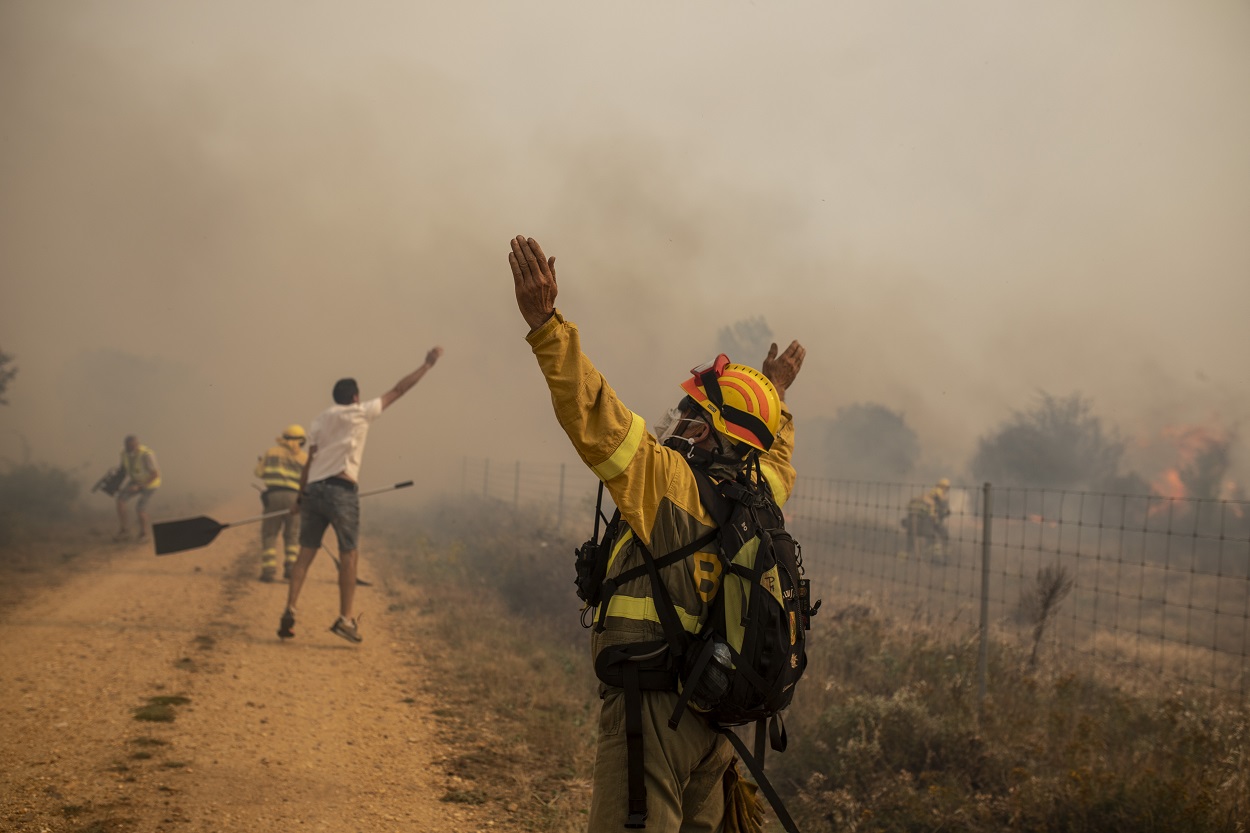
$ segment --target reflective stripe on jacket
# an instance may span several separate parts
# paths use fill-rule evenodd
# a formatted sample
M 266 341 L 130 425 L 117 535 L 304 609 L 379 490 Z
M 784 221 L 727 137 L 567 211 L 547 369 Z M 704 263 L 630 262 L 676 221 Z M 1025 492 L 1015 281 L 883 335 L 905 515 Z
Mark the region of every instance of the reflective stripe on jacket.
M 140 445 L 136 451 L 132 454 L 124 450 L 121 453 L 121 464 L 132 483 L 139 485 L 146 490 L 158 488 L 161 483 L 153 451 L 147 447 Z M 153 474 L 157 474 L 157 478 L 150 483 L 146 482 Z
M 255 467 L 255 475 L 260 478 L 269 489 L 287 489 L 298 491 L 304 466 L 308 455 L 302 450 L 294 451 L 280 443 L 267 450 Z
M 642 419 L 627 408 L 581 350 L 578 329 L 556 312 L 550 320 L 527 337 L 548 384 L 556 416 L 583 461 L 604 482 L 627 526 L 614 545 L 606 576 L 612 578 L 643 563 L 638 541 L 642 540 L 656 559 L 700 538 L 716 525 L 701 503 L 695 477 L 680 454 L 659 444 Z M 622 585 L 608 603 L 604 632 L 592 632 L 592 650 L 595 655 L 610 645 L 664 639 L 651 591 L 650 579 L 644 576 Z M 660 572 L 683 626 L 693 634 L 703 629 L 710 601 L 720 586 L 721 568 L 718 558 L 698 553 Z M 761 469 L 779 505 L 785 505 L 797 478 L 791 462 L 794 433 L 791 412 L 783 405 L 781 423 L 771 450 L 761 456 Z M 744 546 L 752 560 L 758 538 Z M 712 542 L 702 552 L 715 553 L 717 544 Z

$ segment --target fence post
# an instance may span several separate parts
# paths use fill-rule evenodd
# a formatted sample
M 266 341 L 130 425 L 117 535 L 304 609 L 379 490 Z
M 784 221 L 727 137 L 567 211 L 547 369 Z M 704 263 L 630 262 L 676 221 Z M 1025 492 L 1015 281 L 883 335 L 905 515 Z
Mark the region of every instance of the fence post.
M 977 695 L 978 721 L 982 719 L 987 686 L 989 624 L 989 591 L 991 552 L 992 509 L 991 494 L 991 484 L 987 481 L 983 485 L 982 510 L 983 519 L 982 542 L 981 596 L 979 632 L 979 652 L 977 670 Z
M 483 497 L 484 499 L 489 497 L 489 473 L 490 461 L 487 457 L 484 462 L 483 485 Z
M 521 475 L 521 461 L 517 460 L 515 466 L 514 491 L 514 509 L 519 507 L 520 479 Z
M 564 505 L 565 475 L 565 464 L 561 462 L 560 466 L 557 514 L 557 528 L 561 528 L 563 523 Z

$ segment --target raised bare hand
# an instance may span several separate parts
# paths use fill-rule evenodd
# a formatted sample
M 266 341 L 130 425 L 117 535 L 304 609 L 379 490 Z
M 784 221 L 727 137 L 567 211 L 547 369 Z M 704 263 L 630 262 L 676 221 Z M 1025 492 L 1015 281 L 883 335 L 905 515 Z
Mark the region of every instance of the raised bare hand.
M 806 351 L 796 339 L 788 346 L 784 352 L 778 355 L 778 347 L 776 343 L 771 344 L 768 354 L 763 363 L 761 371 L 773 384 L 778 391 L 779 396 L 784 400 L 786 391 L 796 378 L 804 361 Z
M 429 350 L 426 357 L 425 364 L 430 367 L 433 367 L 444 352 L 442 346 L 435 346 Z
M 511 241 L 511 250 L 508 259 L 513 275 L 515 292 L 519 310 L 532 331 L 537 329 L 551 317 L 555 308 L 555 300 L 558 292 L 555 268 L 555 256 L 547 258 L 537 241 L 532 238 L 518 236 Z

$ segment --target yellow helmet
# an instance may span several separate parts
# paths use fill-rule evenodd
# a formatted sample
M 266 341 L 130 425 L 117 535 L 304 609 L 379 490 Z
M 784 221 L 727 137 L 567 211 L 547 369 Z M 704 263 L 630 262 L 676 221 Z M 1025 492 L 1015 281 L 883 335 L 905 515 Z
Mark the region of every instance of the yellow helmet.
M 304 428 L 298 424 L 290 424 L 283 431 L 281 439 L 288 441 L 297 441 L 302 446 L 306 441 L 306 433 Z
M 940 478 L 936 485 L 940 489 L 944 490 L 948 490 L 951 486 L 951 482 L 948 478 Z
M 681 387 L 689 397 L 711 416 L 712 423 L 718 432 L 762 451 L 767 451 L 773 443 L 781 421 L 781 401 L 773 384 L 759 371 L 747 366 L 731 363 L 726 355 L 720 353 L 715 360 L 692 370 L 692 378 L 682 383 Z

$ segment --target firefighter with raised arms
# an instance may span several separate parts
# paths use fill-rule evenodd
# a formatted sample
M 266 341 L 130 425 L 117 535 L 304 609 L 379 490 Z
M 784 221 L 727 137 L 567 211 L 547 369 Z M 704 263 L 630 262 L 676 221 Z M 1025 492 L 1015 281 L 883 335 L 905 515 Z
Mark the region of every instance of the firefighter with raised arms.
M 556 416 L 581 458 L 607 488 L 624 523 L 611 546 L 605 581 L 613 590 L 593 612 L 592 652 L 601 682 L 602 703 L 588 829 L 593 833 L 643 827 L 659 833 L 727 830 L 726 797 L 733 775 L 734 748 L 698 713 L 684 713 L 685 699 L 639 662 L 644 682 L 630 685 L 603 682 L 631 672 L 631 647 L 666 640 L 664 619 L 671 619 L 691 635 L 701 632 L 711 604 L 724 578 L 717 550 L 717 524 L 703 503 L 695 468 L 715 479 L 737 477 L 747 462 L 766 484 L 777 504 L 784 504 L 794 486 L 792 417 L 783 400 L 803 363 L 805 351 L 797 341 L 779 355 L 774 344 L 760 370 L 730 363 L 724 356 L 697 371 L 681 386 L 685 395 L 652 436 L 642 418 L 628 409 L 582 351 L 578 329 L 555 309 L 557 288 L 554 257 L 547 259 L 537 241 L 517 236 L 508 255 L 519 310 L 530 329 L 527 339 L 548 385 Z M 659 569 L 655 580 L 664 587 L 658 595 L 644 570 L 644 550 Z M 626 700 L 634 700 L 641 719 L 630 719 Z M 630 757 L 641 758 L 641 767 L 630 772 Z M 678 710 L 685 716 L 671 730 Z M 668 605 L 654 598 L 667 593 Z

